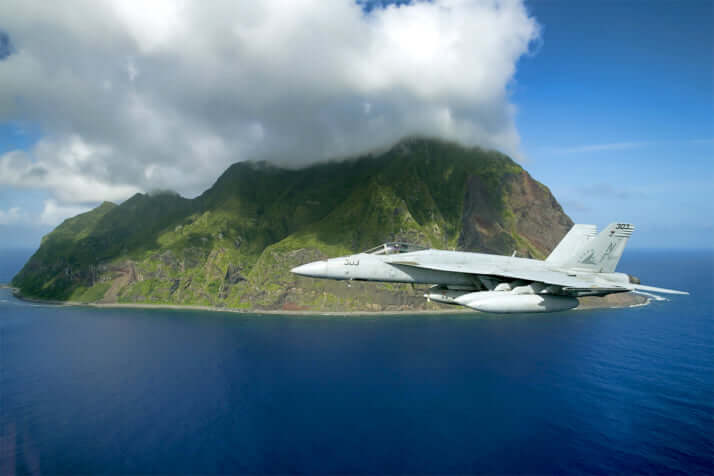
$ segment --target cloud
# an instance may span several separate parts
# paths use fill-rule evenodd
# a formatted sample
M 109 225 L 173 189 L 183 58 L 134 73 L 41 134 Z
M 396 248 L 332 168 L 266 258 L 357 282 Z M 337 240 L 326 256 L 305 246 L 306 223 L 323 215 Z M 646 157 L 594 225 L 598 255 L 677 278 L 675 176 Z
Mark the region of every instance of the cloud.
M 520 0 L 441 0 L 365 8 L 352 0 L 263 1 L 259 2 L 165 0 L 146 2 L 77 0 L 71 8 L 56 2 L 9 0 L 0 2 L 0 18 L 13 52 L 0 63 L 0 122 L 22 121 L 38 125 L 45 134 L 32 150 L 10 152 L 0 157 L 0 184 L 48 189 L 60 204 L 124 199 L 139 190 L 172 189 L 190 197 L 206 189 L 230 163 L 248 159 L 273 159 L 290 166 L 333 157 L 348 156 L 389 144 L 408 134 L 432 135 L 499 149 L 519 158 L 520 141 L 507 91 L 519 59 L 539 35 L 539 27 Z
M 603 183 L 599 183 L 580 188 L 580 193 L 585 196 L 592 197 L 596 197 L 600 199 L 606 198 L 622 200 L 629 200 L 635 198 L 646 198 L 646 194 L 640 191 L 635 191 L 631 186 L 629 191 L 617 189 L 609 184 Z
M 44 201 L 43 208 L 38 217 L 32 216 L 20 207 L 12 207 L 6 210 L 0 209 L 0 225 L 4 225 L 21 226 L 27 228 L 33 228 L 49 226 L 53 227 L 58 225 L 66 219 L 87 211 L 92 207 L 84 206 L 68 206 L 59 204 L 55 199 L 49 199 Z
M 562 200 L 564 210 L 573 211 L 580 213 L 589 212 L 593 209 L 589 205 L 579 200 L 570 198 L 566 198 Z
M 78 135 L 70 135 L 53 141 L 41 140 L 34 148 L 31 154 L 21 151 L 14 151 L 0 156 L 0 182 L 28 187 L 48 189 L 58 199 L 66 203 L 89 203 L 101 200 L 121 200 L 139 191 L 138 187 L 130 185 L 112 183 L 111 169 L 112 149 L 108 146 L 93 146 L 86 143 Z
M 9 225 L 16 224 L 21 222 L 25 220 L 25 215 L 19 207 L 12 207 L 11 209 L 5 210 L 0 209 L 0 225 Z
M 566 154 L 579 153 L 604 151 L 623 150 L 637 149 L 653 145 L 656 143 L 655 142 L 645 141 L 633 142 L 619 142 L 613 143 L 593 144 L 568 147 L 554 147 L 548 148 L 548 151 L 556 153 Z
M 632 213 L 629 208 L 638 208 L 635 204 L 652 203 L 652 187 L 648 186 L 646 191 L 631 185 L 625 190 L 608 183 L 597 183 L 587 186 L 567 187 L 560 191 L 560 202 L 573 219 L 579 220 L 586 216 L 591 217 L 586 219 L 593 222 L 612 220 L 612 210 L 622 213 L 621 206 L 625 201 L 629 205 L 627 213 Z M 599 215 L 598 219 L 592 218 Z
M 13 47 L 7 34 L 0 29 L 0 61 L 10 56 L 13 52 Z
M 66 219 L 88 211 L 90 207 L 74 206 L 62 206 L 52 199 L 44 200 L 44 208 L 40 215 L 39 220 L 40 224 L 54 226 L 59 224 Z
M 619 142 L 583 145 L 567 147 L 549 147 L 545 150 L 552 153 L 565 154 L 594 152 L 623 150 L 642 149 L 642 148 L 665 144 L 670 145 L 695 144 L 710 144 L 714 142 L 714 139 L 708 138 L 706 139 L 699 139 L 672 141 L 641 141 Z

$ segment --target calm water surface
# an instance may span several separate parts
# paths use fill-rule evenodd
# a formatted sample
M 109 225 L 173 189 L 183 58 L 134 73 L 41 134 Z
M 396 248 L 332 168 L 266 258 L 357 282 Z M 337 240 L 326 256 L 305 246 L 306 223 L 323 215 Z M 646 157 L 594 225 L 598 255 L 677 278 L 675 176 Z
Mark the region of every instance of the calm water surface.
M 714 257 L 711 252 L 628 252 L 619 268 L 642 277 L 645 283 L 691 290 L 692 295 L 640 308 L 501 317 L 461 316 L 287 317 L 180 311 L 96 309 L 34 305 L 17 301 L 5 290 L 0 290 L 0 473 L 295 473 L 415 472 L 424 473 L 633 473 L 711 473 L 714 463 L 714 351 L 713 285 Z

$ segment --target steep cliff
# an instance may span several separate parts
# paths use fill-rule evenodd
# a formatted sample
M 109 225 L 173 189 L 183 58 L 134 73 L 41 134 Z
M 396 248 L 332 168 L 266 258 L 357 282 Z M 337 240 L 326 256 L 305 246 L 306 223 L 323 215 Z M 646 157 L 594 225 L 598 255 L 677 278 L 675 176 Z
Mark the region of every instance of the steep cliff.
M 431 139 L 407 139 L 384 152 L 348 160 L 327 162 L 296 170 L 278 168 L 267 163 L 240 162 L 228 168 L 209 190 L 191 201 L 174 194 L 136 195 L 120 205 L 105 203 L 89 212 L 67 220 L 44 238 L 42 245 L 12 282 L 26 296 L 50 299 L 97 302 L 196 304 L 253 309 L 368 310 L 427 308 L 419 290 L 408 286 L 370 283 L 341 283 L 295 277 L 288 272 L 291 267 L 315 259 L 360 251 L 385 241 L 398 240 L 436 247 L 509 254 L 515 250 L 522 256 L 545 257 L 572 224 L 548 189 L 505 155 Z

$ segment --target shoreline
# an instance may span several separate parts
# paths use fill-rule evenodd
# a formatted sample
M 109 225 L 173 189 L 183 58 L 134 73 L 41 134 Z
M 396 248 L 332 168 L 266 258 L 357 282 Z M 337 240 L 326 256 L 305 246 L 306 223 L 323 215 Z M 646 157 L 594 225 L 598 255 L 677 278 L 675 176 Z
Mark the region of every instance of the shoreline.
M 8 285 L 0 285 L 0 289 L 9 289 L 14 297 L 24 302 L 43 305 L 65 307 L 86 307 L 114 309 L 146 309 L 191 310 L 217 312 L 226 312 L 238 314 L 294 315 L 307 315 L 342 316 L 351 315 L 390 315 L 413 314 L 460 314 L 479 313 L 477 311 L 464 308 L 437 310 L 418 310 L 372 311 L 325 311 L 303 310 L 288 310 L 244 309 L 199 305 L 160 304 L 138 303 L 86 303 L 74 301 L 61 301 L 27 297 L 20 294 L 19 289 Z
M 223 307 L 199 305 L 159 304 L 137 303 L 87 303 L 72 301 L 47 300 L 22 296 L 18 288 L 2 284 L 0 289 L 9 289 L 14 297 L 24 302 L 43 305 L 73 307 L 90 307 L 102 309 L 123 309 L 186 310 L 233 313 L 240 314 L 303 316 L 315 315 L 324 316 L 366 316 L 415 314 L 420 315 L 463 314 L 485 314 L 475 310 L 461 307 L 453 309 L 426 310 L 422 309 L 408 310 L 376 311 L 324 311 L 302 310 L 273 310 L 255 309 L 251 310 Z M 645 302 L 616 304 L 604 302 L 597 306 L 582 303 L 572 310 L 577 311 L 605 309 L 618 309 L 642 307 L 650 304 L 652 299 L 646 298 Z

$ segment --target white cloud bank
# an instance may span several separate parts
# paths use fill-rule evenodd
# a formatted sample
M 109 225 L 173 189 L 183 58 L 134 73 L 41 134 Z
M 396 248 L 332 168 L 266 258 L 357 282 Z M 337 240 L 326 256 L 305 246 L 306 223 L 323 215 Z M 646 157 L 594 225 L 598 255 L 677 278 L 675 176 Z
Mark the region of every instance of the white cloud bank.
M 203 191 L 232 162 L 249 159 L 274 159 L 292 165 L 338 156 L 347 156 L 391 143 L 408 134 L 428 134 L 499 149 L 518 157 L 519 139 L 507 90 L 518 60 L 539 35 L 539 28 L 520 0 L 441 0 L 375 9 L 368 13 L 351 0 L 273 0 L 256 2 L 156 0 L 150 2 L 79 0 L 70 3 L 17 0 L 0 1 L 1 29 L 8 34 L 14 51 L 0 62 L 0 122 L 25 121 L 38 125 L 45 135 L 31 151 L 13 151 L 0 156 L 0 184 L 48 189 L 56 200 L 51 203 L 60 210 L 70 204 L 123 199 L 140 190 L 173 189 L 190 196 Z
M 43 209 L 36 217 L 29 213 L 21 207 L 11 207 L 6 210 L 0 209 L 0 225 L 9 225 L 38 226 L 43 228 L 46 226 L 55 226 L 62 222 L 66 219 L 88 211 L 90 207 L 79 205 L 62 205 L 53 199 L 48 199 L 43 202 Z
M 88 207 L 76 206 L 64 206 L 59 204 L 53 199 L 44 200 L 44 206 L 39 218 L 39 223 L 43 225 L 49 225 L 53 226 L 60 223 L 66 219 L 88 211 Z

